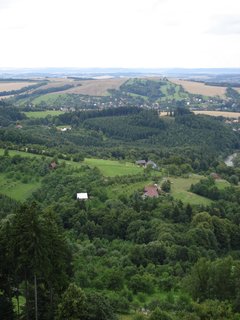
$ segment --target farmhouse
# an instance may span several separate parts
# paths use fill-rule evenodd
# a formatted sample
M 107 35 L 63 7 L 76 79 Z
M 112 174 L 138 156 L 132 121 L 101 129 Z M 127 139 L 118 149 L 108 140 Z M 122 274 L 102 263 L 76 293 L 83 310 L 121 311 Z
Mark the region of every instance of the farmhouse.
M 49 166 L 49 168 L 53 170 L 57 168 L 57 163 L 54 161 L 52 161 Z
M 145 168 L 148 166 L 149 166 L 153 169 L 157 169 L 158 167 L 156 163 L 155 163 L 151 160 L 145 161 L 147 160 L 139 160 L 135 162 L 136 164 L 137 165 L 138 165 Z
M 84 200 L 88 200 L 88 194 L 86 193 L 77 193 L 77 200 L 84 201 Z
M 160 196 L 159 195 L 158 191 L 158 187 L 155 185 L 151 186 L 146 186 L 144 189 L 143 199 L 144 198 L 148 197 L 152 198 Z
M 210 178 L 211 176 L 214 180 L 218 180 L 222 178 L 216 173 L 214 172 L 210 174 Z
M 147 162 L 144 160 L 139 160 L 135 162 L 136 164 L 137 165 L 145 167 Z
M 151 166 L 153 170 L 154 169 L 157 169 L 158 167 L 156 163 L 151 160 L 149 160 L 146 164 L 146 166 Z

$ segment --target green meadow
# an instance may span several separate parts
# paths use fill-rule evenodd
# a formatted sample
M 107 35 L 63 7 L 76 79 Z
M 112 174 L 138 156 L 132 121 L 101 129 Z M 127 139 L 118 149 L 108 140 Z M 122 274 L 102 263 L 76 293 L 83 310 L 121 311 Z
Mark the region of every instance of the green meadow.
M 201 180 L 199 179 L 205 178 L 202 176 L 196 175 L 192 175 L 188 178 L 184 178 L 180 177 L 175 178 L 171 177 L 169 179 L 171 182 L 171 194 L 175 199 L 180 200 L 184 203 L 188 203 L 191 205 L 209 205 L 213 202 L 212 201 L 204 197 L 200 196 L 188 191 L 190 188 L 191 184 L 195 184 Z
M 143 172 L 143 169 L 130 162 L 126 162 L 110 160 L 98 159 L 91 158 L 87 158 L 84 160 L 84 164 L 86 164 L 92 167 L 97 167 L 101 172 L 104 176 L 112 177 L 117 176 L 130 175 L 134 175 L 139 174 Z
M 32 193 L 40 187 L 40 182 L 32 182 L 24 183 L 20 180 L 15 180 L 7 178 L 5 174 L 0 174 L 0 193 L 1 193 L 19 201 L 23 201 L 30 197 Z

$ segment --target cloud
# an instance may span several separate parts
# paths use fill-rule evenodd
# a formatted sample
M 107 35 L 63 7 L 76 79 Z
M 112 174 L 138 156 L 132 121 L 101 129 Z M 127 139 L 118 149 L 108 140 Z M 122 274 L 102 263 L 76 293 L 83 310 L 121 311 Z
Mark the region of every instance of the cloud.
M 11 7 L 11 5 L 17 0 L 0 0 L 0 9 L 5 9 Z
M 222 16 L 216 16 L 212 19 L 216 20 L 214 22 L 207 32 L 211 34 L 218 35 L 240 35 L 240 15 L 227 15 Z

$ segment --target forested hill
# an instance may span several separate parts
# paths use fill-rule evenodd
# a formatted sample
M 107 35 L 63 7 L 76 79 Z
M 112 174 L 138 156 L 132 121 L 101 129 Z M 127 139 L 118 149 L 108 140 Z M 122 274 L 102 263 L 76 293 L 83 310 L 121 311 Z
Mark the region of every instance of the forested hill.
M 160 118 L 157 111 L 149 110 L 142 110 L 138 108 L 119 108 L 101 111 L 85 112 L 74 112 L 61 115 L 58 119 L 60 123 L 72 125 L 78 128 L 82 127 L 102 133 L 110 139 L 112 138 L 124 141 L 141 141 L 141 144 L 156 145 L 168 147 L 196 146 L 198 147 L 205 146 L 214 150 L 234 149 L 239 147 L 239 134 L 231 130 L 231 128 L 227 127 L 222 119 L 200 115 L 195 115 L 186 111 L 182 112 L 177 109 L 171 117 L 164 117 Z
M 68 112 L 62 115 L 35 119 L 28 118 L 16 108 L 4 103 L 0 108 L 0 204 L 0 319 L 77 320 L 238 320 L 240 310 L 240 208 L 239 193 L 240 167 L 226 167 L 223 160 L 224 155 L 240 147 L 239 133 L 221 119 L 193 114 L 184 108 L 178 108 L 165 117 L 160 117 L 158 111 L 133 107 L 110 108 L 99 111 Z M 148 163 L 144 168 L 135 163 L 141 159 Z M 77 198 L 79 194 L 85 197 L 84 201 Z

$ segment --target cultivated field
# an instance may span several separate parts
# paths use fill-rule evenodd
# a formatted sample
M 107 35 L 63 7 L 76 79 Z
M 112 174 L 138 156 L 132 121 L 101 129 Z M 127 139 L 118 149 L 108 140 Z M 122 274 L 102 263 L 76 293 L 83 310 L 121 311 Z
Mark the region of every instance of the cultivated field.
M 240 113 L 238 112 L 231 112 L 215 111 L 203 111 L 198 110 L 196 111 L 192 111 L 196 114 L 202 114 L 212 116 L 216 116 L 214 117 L 221 116 L 227 118 L 238 118 L 240 117 Z
M 114 78 L 112 79 L 91 80 L 77 81 L 74 82 L 78 83 L 82 85 L 77 87 L 66 90 L 64 93 L 70 93 L 87 95 L 94 96 L 103 96 L 108 94 L 108 89 L 118 89 L 126 80 L 127 82 L 127 78 Z
M 10 82 L 12 81 L 6 82 L 1 82 L 0 80 L 0 92 L 15 90 L 18 90 L 24 87 L 31 86 L 29 85 L 34 85 L 37 83 L 31 82 Z
M 71 94 L 80 94 L 94 96 L 103 96 L 108 94 L 108 89 L 117 89 L 128 79 L 126 78 L 117 78 L 105 79 L 87 80 L 83 80 L 63 79 L 65 78 L 60 79 L 54 78 L 56 79 L 50 79 L 49 83 L 36 89 L 37 90 L 45 90 L 51 88 L 56 88 L 56 89 L 65 85 L 74 85 L 74 87 L 69 89 L 57 92 L 60 95 L 68 93 Z M 48 93 L 47 96 L 51 96 L 51 95 L 55 94 L 54 92 L 52 93 Z M 35 90 L 31 91 L 34 92 Z
M 191 81 L 176 79 L 168 79 L 172 82 L 178 85 L 182 85 L 183 88 L 188 92 L 194 94 L 198 94 L 211 97 L 218 96 L 222 98 L 225 98 L 226 88 L 224 87 L 212 86 L 206 85 L 203 83 Z

